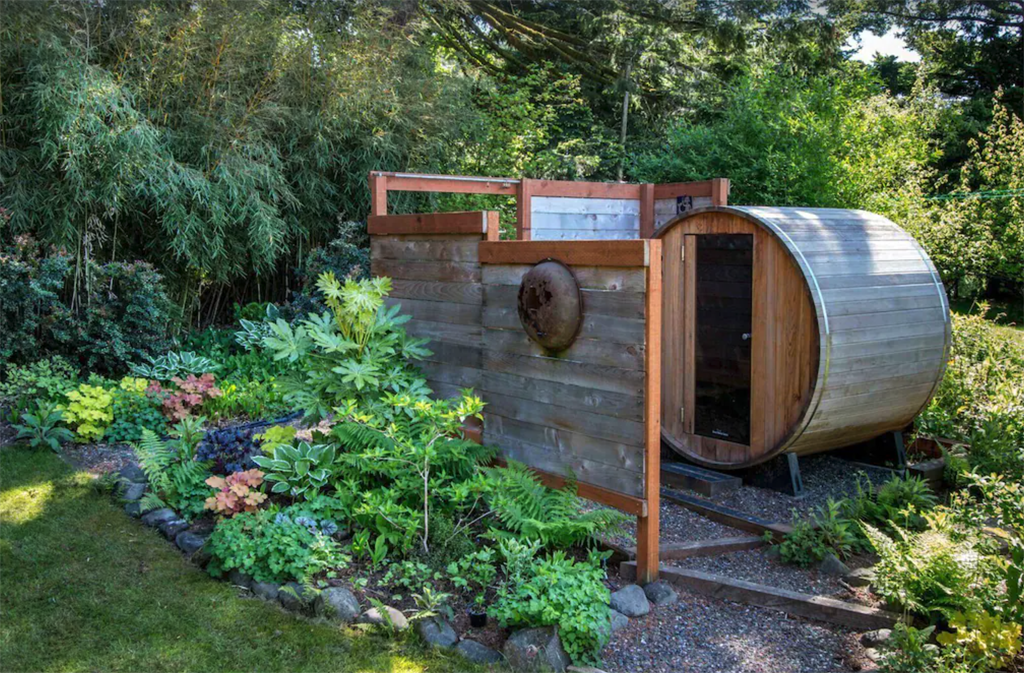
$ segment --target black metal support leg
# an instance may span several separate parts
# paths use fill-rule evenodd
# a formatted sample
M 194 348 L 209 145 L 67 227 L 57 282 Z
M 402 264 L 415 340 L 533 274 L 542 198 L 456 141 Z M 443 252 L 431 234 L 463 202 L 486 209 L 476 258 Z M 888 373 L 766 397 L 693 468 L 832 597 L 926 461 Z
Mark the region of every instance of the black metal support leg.
M 804 490 L 799 465 L 798 455 L 791 453 L 787 453 L 786 456 L 789 474 L 791 495 L 795 497 L 799 497 L 804 495 Z

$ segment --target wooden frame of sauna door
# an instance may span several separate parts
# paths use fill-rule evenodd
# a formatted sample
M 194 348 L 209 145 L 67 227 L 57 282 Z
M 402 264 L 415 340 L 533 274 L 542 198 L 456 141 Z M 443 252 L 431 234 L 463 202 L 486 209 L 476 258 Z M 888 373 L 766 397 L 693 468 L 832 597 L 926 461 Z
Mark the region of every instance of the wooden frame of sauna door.
M 774 236 L 755 223 L 731 213 L 707 212 L 683 219 L 660 234 L 664 244 L 662 422 L 663 440 L 685 456 L 709 467 L 737 468 L 755 464 L 767 454 L 775 454 L 790 436 L 796 423 L 806 412 L 817 371 L 818 338 L 817 325 L 806 284 L 794 260 Z M 698 240 L 701 235 L 746 234 L 753 237 L 751 287 L 750 374 L 750 413 L 749 444 L 695 434 L 696 391 L 697 291 Z

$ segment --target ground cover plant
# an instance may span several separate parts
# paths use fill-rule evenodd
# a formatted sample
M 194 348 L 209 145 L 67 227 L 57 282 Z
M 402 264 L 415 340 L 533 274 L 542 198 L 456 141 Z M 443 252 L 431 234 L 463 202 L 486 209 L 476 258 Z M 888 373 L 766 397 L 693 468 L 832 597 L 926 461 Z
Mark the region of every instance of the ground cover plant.
M 155 531 L 140 530 L 105 494 L 96 490 L 94 477 L 74 471 L 47 449 L 37 451 L 9 446 L 0 451 L 0 564 L 5 569 L 0 594 L 5 616 L 0 622 L 0 657 L 6 670 L 95 670 L 112 671 L 201 670 L 230 651 L 233 667 L 249 670 L 328 671 L 393 671 L 400 670 L 464 671 L 477 669 L 462 658 L 425 650 L 412 641 L 386 638 L 382 635 L 339 630 L 335 625 L 304 622 L 263 602 L 240 598 L 229 584 L 215 581 L 190 564 Z

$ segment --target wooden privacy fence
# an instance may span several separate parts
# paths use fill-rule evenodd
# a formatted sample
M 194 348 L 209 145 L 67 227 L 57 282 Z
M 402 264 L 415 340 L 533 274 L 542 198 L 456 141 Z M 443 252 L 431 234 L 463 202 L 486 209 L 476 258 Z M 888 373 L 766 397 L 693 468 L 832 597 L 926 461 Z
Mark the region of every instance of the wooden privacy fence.
M 576 478 L 580 495 L 637 516 L 637 567 L 641 582 L 656 578 L 658 566 L 660 460 L 661 312 L 661 240 L 497 241 L 498 216 L 491 211 L 369 217 L 373 274 L 392 277 L 394 290 L 388 301 L 412 316 L 407 332 L 430 339 L 431 356 L 421 365 L 434 392 L 445 397 L 471 386 L 486 403 L 482 441 L 497 446 L 504 457 L 520 461 L 536 470 L 549 485 L 559 486 L 569 474 Z M 584 312 L 578 338 L 566 349 L 554 355 L 532 341 L 520 324 L 517 310 L 520 281 L 534 265 L 552 258 L 571 267 L 581 291 Z M 387 197 L 377 180 L 374 199 Z M 419 187 L 436 187 L 428 178 L 420 178 Z M 511 190 L 499 180 L 493 189 Z
M 608 183 L 411 174 L 373 171 L 370 175 L 371 215 L 387 215 L 388 193 L 397 191 L 487 194 L 511 196 L 516 199 L 516 239 L 521 240 L 607 240 L 651 238 L 657 228 L 685 212 L 701 207 L 728 205 L 729 179 L 721 178 L 695 182 L 660 184 Z

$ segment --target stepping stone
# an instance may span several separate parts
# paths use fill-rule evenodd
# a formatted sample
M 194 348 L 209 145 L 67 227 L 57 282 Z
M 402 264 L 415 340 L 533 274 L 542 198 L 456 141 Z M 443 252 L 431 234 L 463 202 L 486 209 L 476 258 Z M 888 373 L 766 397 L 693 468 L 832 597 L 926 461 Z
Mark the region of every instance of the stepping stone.
M 172 510 L 168 508 L 162 508 L 160 509 L 154 510 L 143 515 L 141 520 L 145 525 L 153 527 L 157 526 L 165 522 L 174 520 L 178 518 L 176 513 Z

